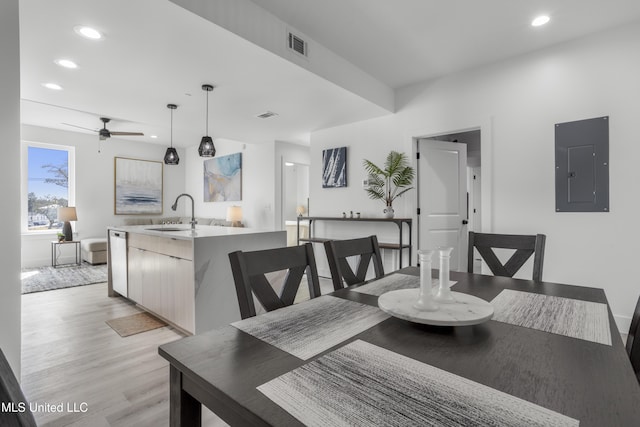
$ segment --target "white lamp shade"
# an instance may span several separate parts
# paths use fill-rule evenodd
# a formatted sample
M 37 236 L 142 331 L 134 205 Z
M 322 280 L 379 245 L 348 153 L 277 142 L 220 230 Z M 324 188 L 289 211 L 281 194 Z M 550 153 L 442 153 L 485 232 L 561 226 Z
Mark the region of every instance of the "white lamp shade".
M 76 208 L 74 207 L 58 207 L 58 211 L 57 212 L 58 216 L 58 220 L 63 222 L 70 221 L 77 221 Z
M 304 205 L 300 205 L 296 207 L 296 212 L 298 215 L 302 215 L 306 213 L 306 209 Z
M 241 222 L 242 220 L 242 208 L 239 206 L 231 206 L 227 208 L 227 214 L 226 219 L 227 221 L 236 222 Z

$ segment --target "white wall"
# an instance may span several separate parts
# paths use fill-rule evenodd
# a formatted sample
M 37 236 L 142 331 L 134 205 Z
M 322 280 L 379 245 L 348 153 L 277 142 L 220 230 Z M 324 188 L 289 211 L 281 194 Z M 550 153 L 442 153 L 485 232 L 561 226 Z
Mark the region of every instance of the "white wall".
M 634 189 L 635 183 L 640 182 L 640 172 L 636 164 L 640 154 L 636 126 L 640 112 L 638 97 L 640 90 L 640 25 L 636 24 L 550 48 L 494 65 L 405 88 L 397 92 L 398 113 L 387 117 L 315 132 L 311 138 L 311 195 L 315 208 L 314 215 L 336 215 L 353 208 L 367 213 L 380 215 L 381 204 L 367 200 L 359 182 L 364 174 L 361 164 L 363 158 L 382 162 L 384 155 L 391 149 L 413 152 L 411 138 L 415 136 L 480 127 L 482 132 L 482 166 L 483 231 L 507 233 L 543 233 L 548 235 L 543 280 L 604 288 L 620 329 L 626 331 L 640 287 L 633 279 L 637 262 L 636 223 L 640 202 Z M 554 178 L 554 123 L 610 115 L 610 213 L 555 213 Z M 320 159 L 322 148 L 349 145 L 349 187 L 345 189 L 322 189 L 320 183 Z M 412 195 L 396 208 L 396 215 L 412 215 Z
M 170 0 L 174 3 L 188 10 L 293 63 L 318 75 L 355 94 L 374 103 L 388 111 L 394 111 L 394 97 L 393 90 L 341 57 L 276 17 L 250 0 L 219 0 L 214 2 L 205 0 Z M 292 31 L 297 35 L 304 38 L 308 45 L 309 57 L 303 57 L 289 50 L 286 43 L 288 31 Z
M 73 225 L 76 239 L 106 236 L 106 226 L 123 224 L 124 219 L 131 216 L 114 214 L 114 157 L 122 157 L 145 160 L 163 161 L 166 146 L 113 138 L 101 142 L 101 153 L 98 153 L 98 139 L 95 135 L 22 125 L 22 141 L 27 142 L 38 142 L 71 146 L 75 147 L 76 193 L 76 203 L 78 219 Z M 182 193 L 185 187 L 185 165 L 182 159 L 185 155 L 184 150 L 178 149 L 181 160 L 179 165 L 163 165 L 163 216 L 177 216 L 169 209 L 176 195 Z M 43 235 L 23 234 L 22 239 L 22 267 L 47 266 L 50 262 L 50 241 L 54 236 L 50 234 Z M 61 262 L 68 262 L 73 252 L 62 254 Z
M 5 249 L 0 258 L 0 267 L 3 277 L 0 283 L 0 346 L 16 375 L 20 379 L 21 334 L 20 261 L 18 248 L 20 247 L 20 187 L 9 184 L 20 180 L 20 165 L 18 160 L 20 156 L 20 73 L 19 38 L 19 11 L 17 0 L 0 1 L 0 53 L 2 57 L 0 64 L 0 100 L 0 143 L 5 161 L 0 171 L 0 175 L 4 183 L 3 190 L 3 200 L 0 209 L 3 228 L 3 244 Z
M 381 218 L 386 204 L 382 201 L 369 199 L 362 185 L 362 180 L 368 177 L 362 166 L 363 159 L 367 159 L 382 167 L 389 150 L 399 150 L 411 153 L 411 143 L 405 146 L 397 115 L 390 115 L 383 118 L 359 122 L 349 125 L 323 130 L 312 134 L 311 139 L 310 195 L 312 216 L 321 216 L 340 217 L 344 212 L 348 216 L 360 212 L 362 218 Z M 329 238 L 354 238 L 377 234 L 379 242 L 398 243 L 398 227 L 394 224 L 315 221 L 313 228 L 314 236 Z M 324 149 L 341 147 L 347 146 L 347 188 L 322 188 L 322 153 Z M 410 191 L 394 202 L 395 217 L 412 217 L 414 191 Z M 321 244 L 314 244 L 319 275 L 326 277 L 330 277 L 324 249 Z M 398 268 L 398 251 L 384 250 L 383 254 L 385 272 Z M 407 265 L 408 252 L 405 250 L 403 264 Z M 409 239 L 405 228 L 405 239 Z
M 185 149 L 184 159 L 186 167 L 185 186 L 186 192 L 195 198 L 195 217 L 203 217 L 226 218 L 227 207 L 236 205 L 241 206 L 243 211 L 243 222 L 246 227 L 274 230 L 275 216 L 275 194 L 274 185 L 275 181 L 274 154 L 274 143 L 248 144 L 236 141 L 221 139 L 215 139 L 216 157 L 241 152 L 242 156 L 242 201 L 236 202 L 204 202 L 203 162 L 208 159 L 199 157 L 196 146 Z M 183 208 L 183 215 L 190 215 L 190 207 L 185 204 Z M 179 193 L 169 197 L 174 199 Z

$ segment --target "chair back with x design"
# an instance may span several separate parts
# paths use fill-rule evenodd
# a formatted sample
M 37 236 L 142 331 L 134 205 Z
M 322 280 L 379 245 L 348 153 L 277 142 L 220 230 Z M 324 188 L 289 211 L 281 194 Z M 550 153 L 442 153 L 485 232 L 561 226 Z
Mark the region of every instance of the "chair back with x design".
M 0 401 L 4 407 L 11 404 L 10 410 L 0 410 L 0 426 L 32 427 L 36 427 L 36 423 L 28 401 L 26 400 L 19 383 L 1 349 L 0 352 Z M 21 409 L 23 404 L 24 410 Z
M 468 272 L 473 273 L 473 268 L 474 248 L 476 248 L 494 275 L 509 277 L 513 277 L 529 258 L 534 254 L 533 277 L 533 281 L 542 281 L 542 275 L 544 256 L 544 252 L 546 236 L 542 234 L 532 235 L 514 235 L 479 233 L 469 232 L 468 255 Z M 515 251 L 509 260 L 503 264 L 494 251 L 493 248 L 515 249 Z
M 254 296 L 267 312 L 294 304 L 295 299 L 303 276 L 306 272 L 310 298 L 320 296 L 319 280 L 312 245 L 308 243 L 304 245 L 248 252 L 238 251 L 230 253 L 229 257 L 234 280 L 242 319 L 255 316 L 256 310 Z M 287 271 L 281 291 L 277 293 L 265 275 L 266 274 L 280 271 Z
M 345 288 L 344 284 L 348 286 L 364 282 L 370 263 L 373 262 L 375 277 L 378 278 L 384 276 L 384 270 L 377 238 L 374 234 L 370 237 L 347 240 L 331 240 L 324 243 L 326 253 L 331 273 L 334 290 L 339 290 Z M 347 261 L 347 258 L 360 255 L 358 264 L 355 273 Z

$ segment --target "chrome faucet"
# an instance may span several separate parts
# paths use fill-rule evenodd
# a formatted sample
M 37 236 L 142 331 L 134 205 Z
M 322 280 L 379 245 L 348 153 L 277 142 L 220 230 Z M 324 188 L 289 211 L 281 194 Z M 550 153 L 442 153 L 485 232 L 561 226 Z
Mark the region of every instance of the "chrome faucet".
M 186 193 L 181 193 L 176 199 L 174 203 L 171 207 L 172 211 L 176 211 L 177 207 L 178 200 L 183 196 L 189 197 L 191 200 L 191 222 L 190 220 L 191 225 L 191 229 L 194 230 L 195 228 L 196 222 L 194 214 L 194 201 L 193 197 Z

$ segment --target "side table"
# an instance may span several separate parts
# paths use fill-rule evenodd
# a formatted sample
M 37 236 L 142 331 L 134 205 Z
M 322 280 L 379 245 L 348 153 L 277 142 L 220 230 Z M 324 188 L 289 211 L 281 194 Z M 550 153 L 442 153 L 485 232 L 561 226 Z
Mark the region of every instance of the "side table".
M 55 241 L 51 241 L 51 261 L 52 267 L 57 268 L 58 266 L 71 265 L 81 265 L 81 241 Z M 67 245 L 70 244 L 75 244 L 75 263 L 71 263 L 59 264 L 58 261 L 60 247 L 63 245 Z

